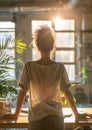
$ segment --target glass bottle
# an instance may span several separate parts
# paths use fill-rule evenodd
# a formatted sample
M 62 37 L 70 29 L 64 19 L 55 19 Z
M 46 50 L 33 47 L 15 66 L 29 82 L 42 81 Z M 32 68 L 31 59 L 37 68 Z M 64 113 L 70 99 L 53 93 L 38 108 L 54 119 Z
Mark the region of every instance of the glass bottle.
M 8 93 L 6 97 L 6 113 L 9 114 L 12 112 L 12 99 L 10 94 Z

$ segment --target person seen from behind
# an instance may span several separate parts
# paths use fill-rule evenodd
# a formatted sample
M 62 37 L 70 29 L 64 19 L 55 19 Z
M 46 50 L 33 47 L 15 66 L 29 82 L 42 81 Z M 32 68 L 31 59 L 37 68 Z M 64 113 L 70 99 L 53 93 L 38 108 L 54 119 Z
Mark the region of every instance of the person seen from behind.
M 20 87 L 21 88 L 19 93 L 17 103 L 16 110 L 14 114 L 8 114 L 3 116 L 5 117 L 15 119 L 17 119 L 21 110 L 23 102 L 24 102 L 25 98 L 27 93 L 29 93 L 29 114 L 28 119 L 29 121 L 28 130 L 65 130 L 64 123 L 64 119 L 62 111 L 62 105 L 61 96 L 61 92 L 65 94 L 64 95 L 74 114 L 76 119 L 80 118 L 78 117 L 82 117 L 86 116 L 83 114 L 79 114 L 75 106 L 75 104 L 72 96 L 69 89 L 70 85 L 70 83 L 65 67 L 63 63 L 52 60 L 51 55 L 53 50 L 55 46 L 55 35 L 53 30 L 51 29 L 46 25 L 42 25 L 36 30 L 33 40 L 37 48 L 40 53 L 41 57 L 39 60 L 33 61 L 27 61 L 25 64 L 19 80 L 18 84 Z

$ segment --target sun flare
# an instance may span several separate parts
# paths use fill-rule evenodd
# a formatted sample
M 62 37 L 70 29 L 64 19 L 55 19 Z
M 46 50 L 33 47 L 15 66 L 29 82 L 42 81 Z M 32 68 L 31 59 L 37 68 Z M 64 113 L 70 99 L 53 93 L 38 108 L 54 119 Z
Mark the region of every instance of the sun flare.
M 55 18 L 54 21 L 54 23 L 56 30 L 60 30 L 61 28 L 64 29 L 64 28 L 66 24 L 65 25 L 65 20 L 62 20 L 64 19 L 57 17 L 59 18 Z

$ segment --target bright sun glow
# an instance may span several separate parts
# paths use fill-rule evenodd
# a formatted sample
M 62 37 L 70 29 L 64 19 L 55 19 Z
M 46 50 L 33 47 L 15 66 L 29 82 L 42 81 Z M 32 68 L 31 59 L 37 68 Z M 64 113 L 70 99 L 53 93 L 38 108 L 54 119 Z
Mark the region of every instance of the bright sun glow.
M 56 30 L 74 30 L 74 20 L 73 19 L 69 20 L 67 19 L 63 19 L 59 17 L 57 18 L 56 18 L 52 21 L 54 21 L 55 29 Z
M 59 18 L 55 18 L 54 21 L 55 26 L 56 30 L 63 29 L 65 26 L 65 21 L 63 19 Z
M 7 22 L 3 21 L 4 22 L 0 22 L 0 28 L 15 28 L 15 23 L 11 22 Z
M 55 18 L 54 21 L 55 26 L 56 30 L 64 29 L 66 25 L 65 20 L 64 20 L 60 18 Z
M 55 18 L 54 21 L 55 24 L 58 24 L 62 19 L 58 17 L 59 18 Z

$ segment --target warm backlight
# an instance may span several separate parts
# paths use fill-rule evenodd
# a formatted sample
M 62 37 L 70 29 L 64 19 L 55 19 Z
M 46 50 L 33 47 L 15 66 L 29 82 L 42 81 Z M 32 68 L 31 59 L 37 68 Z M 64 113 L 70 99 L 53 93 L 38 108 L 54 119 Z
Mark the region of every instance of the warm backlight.
M 56 30 L 60 30 L 61 27 L 63 30 L 66 25 L 65 20 L 64 20 L 60 18 L 55 18 L 54 21 L 54 23 Z

